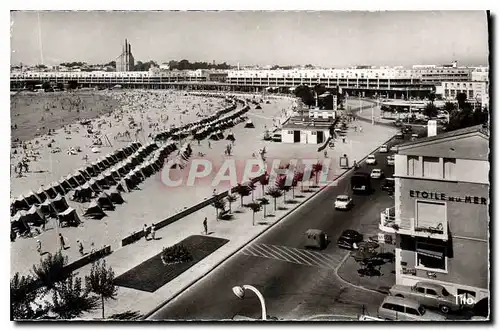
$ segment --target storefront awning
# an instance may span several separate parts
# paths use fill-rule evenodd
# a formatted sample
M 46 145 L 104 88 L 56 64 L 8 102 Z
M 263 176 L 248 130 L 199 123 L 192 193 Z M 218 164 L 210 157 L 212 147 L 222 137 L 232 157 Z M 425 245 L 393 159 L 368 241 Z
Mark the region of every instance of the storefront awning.
M 430 250 L 422 249 L 417 248 L 417 253 L 422 255 L 430 257 L 439 259 L 443 259 L 444 255 L 444 253 L 442 252 L 438 252 Z

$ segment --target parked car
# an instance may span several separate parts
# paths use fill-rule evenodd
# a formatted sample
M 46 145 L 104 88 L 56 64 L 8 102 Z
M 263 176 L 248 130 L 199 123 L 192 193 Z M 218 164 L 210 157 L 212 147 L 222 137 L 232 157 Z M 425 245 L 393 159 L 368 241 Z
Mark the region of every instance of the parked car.
M 416 321 L 442 321 L 446 320 L 446 317 L 440 314 L 426 310 L 425 308 L 416 301 L 411 299 L 387 296 L 378 309 L 378 317 L 389 320 Z
M 390 289 L 389 293 L 394 296 L 416 300 L 416 301 L 425 306 L 439 308 L 443 313 L 447 313 L 451 311 L 456 311 L 462 308 L 454 296 L 447 291 L 444 286 L 430 282 L 418 282 L 413 286 L 395 285 Z
M 347 195 L 338 195 L 334 203 L 334 205 L 335 209 L 340 210 L 349 210 L 353 205 L 353 200 Z
M 398 147 L 397 145 L 393 145 L 390 149 L 390 152 L 394 152 L 397 153 L 398 151 Z
M 387 159 L 387 165 L 390 166 L 394 166 L 395 161 L 394 156 L 390 155 L 392 156 L 388 156 Z
M 388 146 L 386 145 L 381 145 L 379 148 L 379 152 L 382 153 L 387 153 L 388 151 Z
M 380 179 L 384 177 L 384 174 L 382 170 L 380 169 L 373 169 L 370 174 L 370 177 L 373 179 Z
M 272 140 L 275 142 L 282 142 L 282 135 L 279 133 L 275 133 L 274 135 L 273 133 Z
M 366 164 L 369 165 L 375 165 L 377 163 L 376 160 L 375 155 L 371 154 L 370 156 L 369 154 L 366 160 Z
M 359 242 L 363 241 L 363 235 L 355 230 L 347 229 L 348 230 L 344 230 L 340 236 L 337 241 L 337 245 L 341 248 L 350 249 L 350 250 L 355 248 L 354 246 L 358 244 Z
M 396 139 L 403 139 L 404 137 L 403 133 L 397 133 L 395 136 Z
M 418 134 L 415 133 L 411 135 L 411 141 L 414 141 L 419 138 Z
M 383 182 L 381 186 L 381 189 L 389 193 L 394 193 L 395 187 L 395 182 L 394 178 L 386 178 Z

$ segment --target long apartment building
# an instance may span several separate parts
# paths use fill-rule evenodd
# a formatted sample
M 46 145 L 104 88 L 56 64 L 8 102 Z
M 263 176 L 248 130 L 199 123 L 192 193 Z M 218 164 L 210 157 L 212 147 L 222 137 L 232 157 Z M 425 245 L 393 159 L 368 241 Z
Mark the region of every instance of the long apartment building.
M 489 222 L 490 192 L 489 131 L 480 125 L 421 139 L 400 145 L 395 156 L 395 182 L 394 207 L 382 211 L 379 227 L 383 232 L 395 234 L 396 238 L 395 261 L 396 284 L 413 286 L 420 281 L 433 282 L 443 285 L 451 294 L 472 297 L 476 302 L 489 296 Z
M 451 81 L 455 82 L 470 81 L 473 69 L 469 68 L 417 68 L 413 69 L 395 68 L 385 68 L 373 69 L 369 68 L 355 69 L 303 69 L 281 70 L 242 70 L 212 71 L 206 70 L 184 71 L 151 70 L 147 72 L 11 72 L 11 87 L 18 87 L 28 81 L 39 81 L 66 82 L 70 80 L 75 80 L 84 86 L 107 85 L 119 84 L 125 87 L 135 87 L 145 85 L 155 88 L 161 88 L 166 84 L 174 82 L 215 82 L 229 86 L 240 86 L 252 88 L 258 92 L 269 87 L 276 87 L 284 91 L 302 85 L 313 86 L 317 84 L 323 84 L 329 88 L 340 88 L 351 94 L 371 94 L 375 93 L 384 94 L 392 98 L 400 98 L 406 90 L 411 94 L 426 94 L 434 90 L 436 85 L 444 81 Z

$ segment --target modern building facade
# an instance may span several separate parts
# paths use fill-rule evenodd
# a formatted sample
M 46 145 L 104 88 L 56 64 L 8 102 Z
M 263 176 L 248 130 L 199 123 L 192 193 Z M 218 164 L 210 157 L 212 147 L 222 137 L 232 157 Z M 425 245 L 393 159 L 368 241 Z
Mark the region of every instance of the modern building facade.
M 381 214 L 380 231 L 396 234 L 395 266 L 396 284 L 413 285 L 419 281 L 429 281 L 441 284 L 452 294 L 473 297 L 476 302 L 489 296 L 489 219 L 490 194 L 489 175 L 490 171 L 489 154 L 489 131 L 480 125 L 421 139 L 398 146 L 398 152 L 395 156 L 395 207 L 384 210 Z
M 468 102 L 480 104 L 482 108 L 487 107 L 489 103 L 489 81 L 474 81 L 460 82 L 442 81 L 436 88 L 436 95 L 440 96 L 446 100 L 456 100 L 457 95 L 460 93 L 466 93 Z
M 126 38 L 123 46 L 121 55 L 120 55 L 116 64 L 116 71 L 121 72 L 129 72 L 134 70 L 135 62 L 132 52 L 131 46 L 128 42 Z

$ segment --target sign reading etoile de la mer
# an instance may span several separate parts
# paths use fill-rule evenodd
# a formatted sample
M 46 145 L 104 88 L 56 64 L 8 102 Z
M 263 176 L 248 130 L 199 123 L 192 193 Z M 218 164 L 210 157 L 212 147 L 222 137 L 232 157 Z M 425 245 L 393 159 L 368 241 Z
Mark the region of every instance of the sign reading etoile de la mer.
M 483 197 L 473 196 L 457 197 L 449 196 L 445 193 L 437 192 L 424 191 L 414 190 L 409 190 L 410 197 L 413 197 L 427 199 L 442 201 L 460 202 L 465 203 L 469 203 L 487 205 L 487 199 Z

